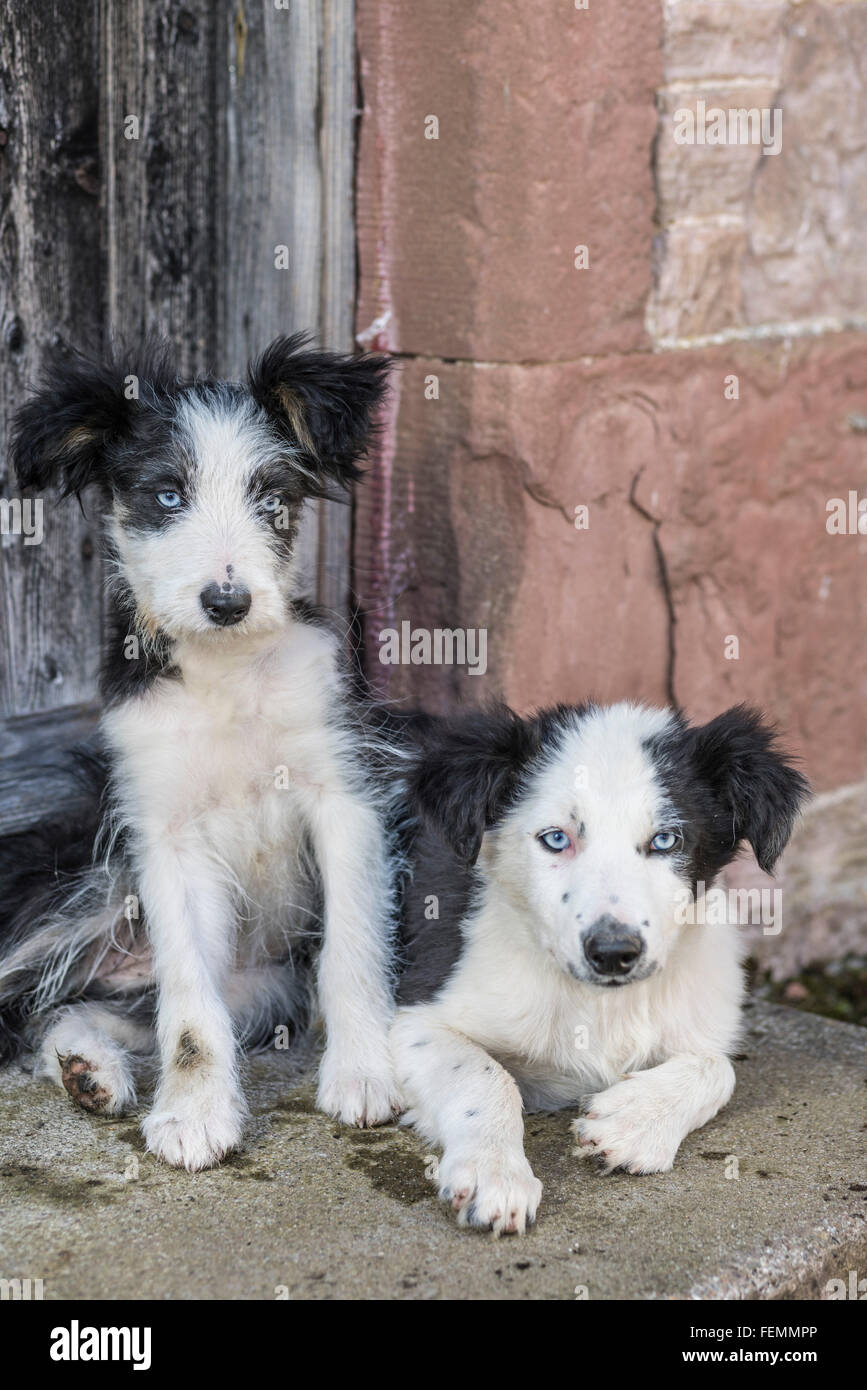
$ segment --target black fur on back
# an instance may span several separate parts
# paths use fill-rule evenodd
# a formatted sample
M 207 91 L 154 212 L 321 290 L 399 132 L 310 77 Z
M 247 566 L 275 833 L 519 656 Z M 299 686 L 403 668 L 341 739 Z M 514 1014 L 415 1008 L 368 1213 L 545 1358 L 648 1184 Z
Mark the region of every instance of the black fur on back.
M 82 877 L 91 870 L 108 793 L 108 765 L 102 752 L 94 745 L 84 745 L 70 751 L 60 764 L 47 768 L 59 797 L 72 790 L 74 795 L 61 803 L 75 808 L 60 815 L 48 808 L 43 818 L 32 829 L 0 838 L 0 965 L 33 934 L 35 928 L 81 891 Z M 21 1050 L 25 1025 L 30 1017 L 33 993 L 41 972 L 41 961 L 36 961 L 0 985 L 0 1062 L 9 1061 Z
M 420 827 L 413 839 L 411 854 L 412 872 L 408 876 L 403 895 L 400 939 L 402 967 L 397 990 L 398 1003 L 405 1005 L 427 1001 L 443 985 L 459 961 L 462 947 L 461 925 L 470 909 L 477 885 L 473 869 L 450 848 L 436 830 L 425 825 Z

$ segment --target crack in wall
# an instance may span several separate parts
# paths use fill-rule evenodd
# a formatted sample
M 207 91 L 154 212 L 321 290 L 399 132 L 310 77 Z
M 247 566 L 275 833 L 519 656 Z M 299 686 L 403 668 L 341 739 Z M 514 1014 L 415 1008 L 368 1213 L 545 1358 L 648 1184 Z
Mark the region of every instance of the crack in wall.
M 528 465 L 522 460 L 520 464 L 521 482 L 523 492 L 539 505 L 545 508 L 559 512 L 571 527 L 574 523 L 574 518 L 569 512 L 566 506 L 550 495 L 542 483 L 532 479 Z
M 659 580 L 667 615 L 667 642 L 666 693 L 668 701 L 672 706 L 677 707 L 678 703 L 675 692 L 676 647 L 676 627 L 677 621 L 667 561 L 660 537 L 661 522 L 638 501 L 636 494 L 638 485 L 644 471 L 643 465 L 633 478 L 629 495 L 629 503 L 652 527 L 652 538 L 656 559 Z

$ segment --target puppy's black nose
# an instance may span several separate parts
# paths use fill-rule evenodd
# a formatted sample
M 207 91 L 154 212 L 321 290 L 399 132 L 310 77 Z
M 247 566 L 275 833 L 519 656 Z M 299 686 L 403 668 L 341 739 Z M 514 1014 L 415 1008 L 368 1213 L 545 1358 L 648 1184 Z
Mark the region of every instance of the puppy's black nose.
M 200 595 L 200 602 L 210 621 L 218 626 L 228 626 L 236 624 L 245 617 L 251 606 L 251 596 L 248 590 L 234 586 L 221 586 L 215 583 L 211 583 L 203 589 Z
M 584 953 L 594 972 L 602 976 L 614 977 L 627 975 L 643 953 L 645 948 L 643 938 L 610 915 L 606 915 L 597 920 L 585 935 L 583 942 Z

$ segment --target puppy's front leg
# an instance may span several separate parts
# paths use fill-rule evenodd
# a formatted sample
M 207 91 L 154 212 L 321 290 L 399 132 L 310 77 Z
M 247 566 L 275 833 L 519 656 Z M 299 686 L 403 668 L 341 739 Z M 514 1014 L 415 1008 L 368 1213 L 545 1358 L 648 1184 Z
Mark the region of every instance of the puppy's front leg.
M 390 1120 L 400 1109 L 388 1041 L 388 1031 L 394 1009 L 391 977 L 393 894 L 383 827 L 376 812 L 348 793 L 320 792 L 312 805 L 309 819 L 324 890 L 325 906 L 324 937 L 318 971 L 319 998 L 326 1029 L 326 1047 L 320 1067 L 318 1107 L 351 1125 L 375 1125 Z
M 220 882 L 218 869 L 194 842 L 182 846 L 160 842 L 148 846 L 142 857 L 139 880 L 152 948 L 158 991 L 157 1033 L 161 1068 L 153 1109 L 141 1125 L 149 1150 L 172 1165 L 198 1170 L 216 1164 L 241 1138 L 245 1109 L 239 1086 L 236 1049 L 231 1020 L 223 998 L 223 987 L 232 951 L 233 920 L 230 896 Z
M 715 1054 L 704 1055 L 678 1054 L 657 1066 L 630 1075 L 589 1099 L 586 1115 L 572 1123 L 578 1143 L 576 1154 L 602 1158 L 607 1173 L 622 1167 L 635 1174 L 669 1171 L 681 1142 L 689 1132 L 706 1124 L 731 1097 L 735 1083 L 734 1069 L 727 1056 Z
M 500 1064 L 467 1037 L 435 1021 L 423 1006 L 399 1011 L 392 1029 L 392 1045 L 398 1074 L 409 1108 L 407 1120 L 444 1151 L 437 1172 L 439 1195 L 457 1210 L 460 1223 L 492 1229 L 496 1235 L 507 1232 L 522 1233 L 534 1221 L 542 1190 L 524 1154 L 522 1102 L 516 1082 Z

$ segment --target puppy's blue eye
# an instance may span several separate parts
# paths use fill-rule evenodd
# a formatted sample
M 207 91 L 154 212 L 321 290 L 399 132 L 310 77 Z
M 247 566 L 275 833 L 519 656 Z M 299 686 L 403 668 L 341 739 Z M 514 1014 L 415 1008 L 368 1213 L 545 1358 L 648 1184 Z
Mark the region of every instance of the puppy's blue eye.
M 569 847 L 571 843 L 569 835 L 561 829 L 554 828 L 542 833 L 537 837 L 540 843 L 549 851 L 553 853 L 560 853 Z
M 279 495 L 270 495 L 264 499 L 261 505 L 263 510 L 270 513 L 276 512 L 279 508 L 281 504 L 281 499 Z
M 670 853 L 679 845 L 681 838 L 677 832 L 671 831 L 663 831 L 657 833 L 650 842 L 650 848 L 654 851 L 660 853 Z
M 181 506 L 181 496 L 177 491 L 167 490 L 156 493 L 157 500 L 161 506 L 167 510 L 174 510 Z

